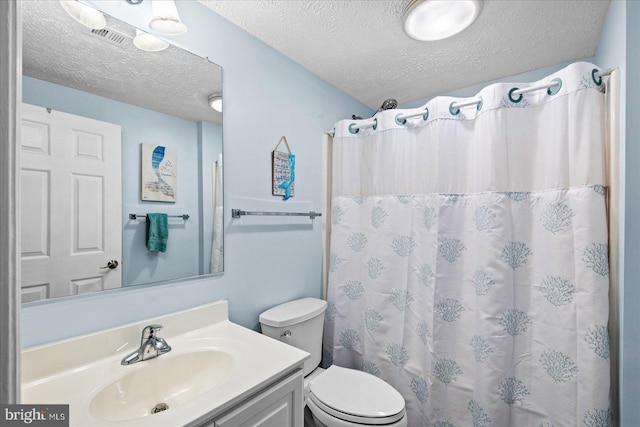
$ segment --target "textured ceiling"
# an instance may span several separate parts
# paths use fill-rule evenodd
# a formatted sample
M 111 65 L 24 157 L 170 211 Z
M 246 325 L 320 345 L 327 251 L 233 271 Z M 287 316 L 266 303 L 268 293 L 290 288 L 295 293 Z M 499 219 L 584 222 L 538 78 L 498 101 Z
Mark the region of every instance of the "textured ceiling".
M 473 25 L 463 32 L 449 39 L 435 42 L 418 42 L 407 37 L 402 30 L 402 13 L 409 0 L 246 0 L 238 1 L 198 0 L 205 5 L 343 91 L 375 110 L 388 98 L 395 98 L 402 104 L 431 97 L 449 91 L 563 62 L 591 56 L 595 53 L 609 3 L 609 0 L 484 0 L 481 14 Z
M 123 43 L 116 45 L 91 35 L 90 30 L 73 20 L 62 8 L 59 1 L 43 0 L 23 0 L 23 71 L 25 75 L 167 114 L 189 120 L 221 123 L 221 114 L 211 109 L 207 102 L 209 96 L 216 92 L 221 93 L 221 67 L 173 46 L 161 52 L 143 52 L 133 46 L 132 41 L 135 32 L 134 28 L 111 17 L 107 17 L 107 28 L 124 34 Z

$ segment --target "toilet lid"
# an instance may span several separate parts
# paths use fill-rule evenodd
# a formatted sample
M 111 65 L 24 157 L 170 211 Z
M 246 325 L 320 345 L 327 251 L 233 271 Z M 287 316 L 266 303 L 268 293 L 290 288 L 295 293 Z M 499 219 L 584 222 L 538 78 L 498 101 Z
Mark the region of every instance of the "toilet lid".
M 309 383 L 310 398 L 322 409 L 334 416 L 347 421 L 374 424 L 391 423 L 404 417 L 405 402 L 400 393 L 389 384 L 379 378 L 364 372 L 332 365 L 323 373 Z

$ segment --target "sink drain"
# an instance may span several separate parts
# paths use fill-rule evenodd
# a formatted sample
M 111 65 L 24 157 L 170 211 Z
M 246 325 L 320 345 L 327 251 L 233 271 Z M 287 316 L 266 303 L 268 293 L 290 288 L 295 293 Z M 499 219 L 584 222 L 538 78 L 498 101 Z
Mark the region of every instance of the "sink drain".
M 154 414 L 165 411 L 165 410 L 169 409 L 169 406 L 165 403 L 159 403 L 153 407 L 151 411 L 151 414 Z

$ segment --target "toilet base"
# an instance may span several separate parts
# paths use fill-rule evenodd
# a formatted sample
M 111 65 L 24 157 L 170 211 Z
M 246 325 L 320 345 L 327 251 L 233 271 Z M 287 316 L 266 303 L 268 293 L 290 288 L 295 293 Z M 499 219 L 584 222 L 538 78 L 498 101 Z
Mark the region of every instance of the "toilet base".
M 322 427 L 317 425 L 310 409 L 305 404 L 304 411 L 304 427 Z

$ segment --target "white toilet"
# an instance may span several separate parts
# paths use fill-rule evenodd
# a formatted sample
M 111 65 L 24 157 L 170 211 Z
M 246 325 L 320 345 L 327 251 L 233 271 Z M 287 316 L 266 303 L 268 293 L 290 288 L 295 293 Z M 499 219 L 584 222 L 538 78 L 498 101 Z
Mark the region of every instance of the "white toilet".
M 318 367 L 321 360 L 324 315 L 327 305 L 326 301 L 314 298 L 304 298 L 279 305 L 266 311 L 259 316 L 263 334 L 307 351 L 312 356 L 304 363 L 305 389 L 305 402 L 314 419 L 310 420 L 305 412 L 305 426 L 315 422 L 316 427 L 334 427 L 379 426 L 406 427 L 405 402 L 400 393 L 383 380 L 365 372 L 333 365 L 325 370 Z

